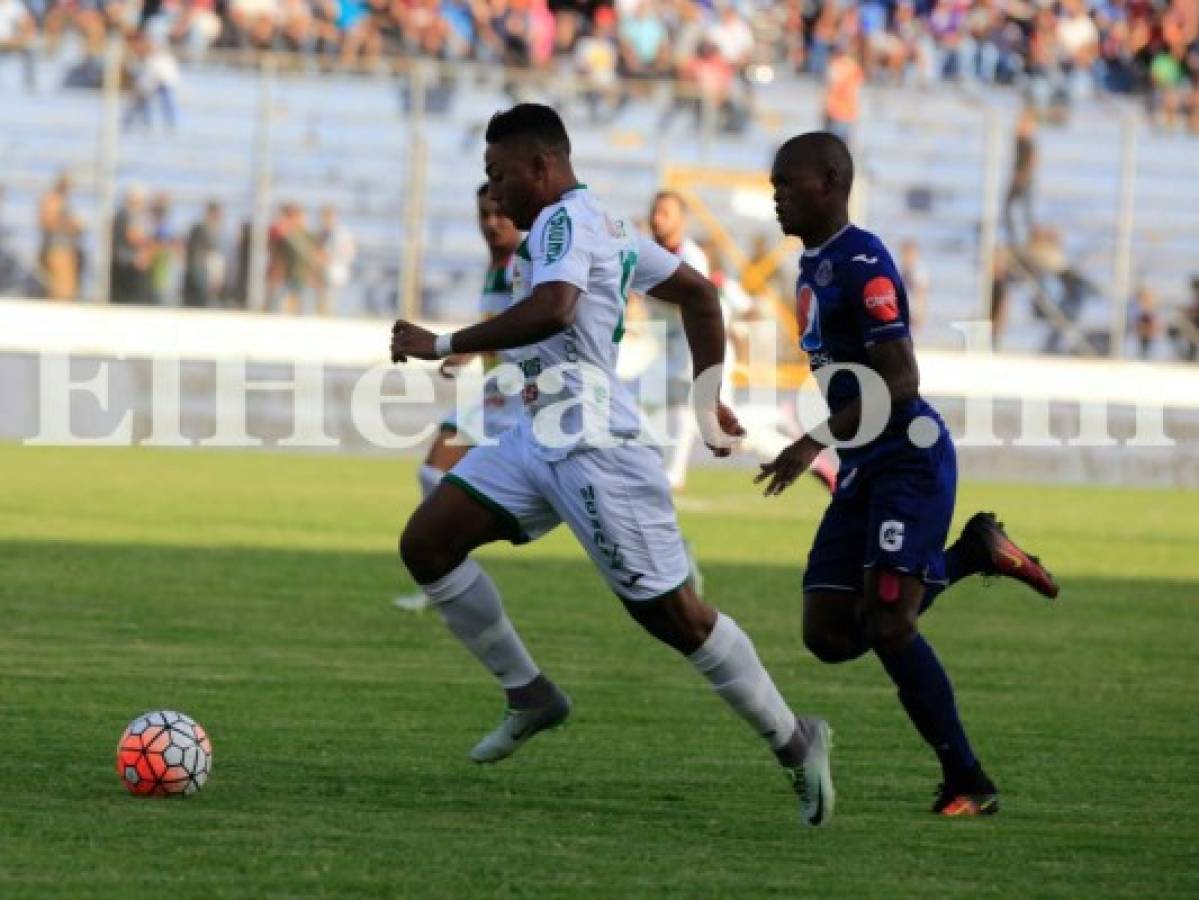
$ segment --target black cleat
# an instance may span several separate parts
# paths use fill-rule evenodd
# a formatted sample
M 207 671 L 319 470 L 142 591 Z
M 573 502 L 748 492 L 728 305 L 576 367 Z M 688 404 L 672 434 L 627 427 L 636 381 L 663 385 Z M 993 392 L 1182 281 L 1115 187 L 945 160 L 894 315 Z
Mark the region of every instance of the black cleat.
M 971 540 L 980 552 L 981 574 L 1010 577 L 1027 585 L 1047 599 L 1057 598 L 1060 589 L 1050 572 L 1042 565 L 1037 557 L 1027 553 L 1012 541 L 1006 534 L 1002 523 L 998 521 L 994 513 L 978 512 L 968 521 L 962 532 L 962 538 Z
M 938 786 L 937 797 L 931 810 L 934 814 L 950 817 L 993 815 L 999 811 L 998 789 L 985 773 L 980 764 L 963 776 Z

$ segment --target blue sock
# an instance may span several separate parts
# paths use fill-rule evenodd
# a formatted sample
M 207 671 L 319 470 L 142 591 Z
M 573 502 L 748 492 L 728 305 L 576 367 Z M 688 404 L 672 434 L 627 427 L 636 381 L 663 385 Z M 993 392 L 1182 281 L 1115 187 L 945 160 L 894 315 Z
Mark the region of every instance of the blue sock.
M 957 713 L 952 684 L 932 648 L 919 633 L 898 653 L 878 653 L 881 662 L 897 687 L 901 703 L 919 733 L 934 750 L 940 761 L 945 779 L 949 781 L 974 768 L 977 762 Z
M 921 603 L 920 614 L 926 612 L 932 605 L 939 594 L 956 582 L 979 571 L 975 551 L 961 547 L 960 539 L 940 554 L 930 563 L 926 576 L 932 582 L 926 582 L 925 592 Z

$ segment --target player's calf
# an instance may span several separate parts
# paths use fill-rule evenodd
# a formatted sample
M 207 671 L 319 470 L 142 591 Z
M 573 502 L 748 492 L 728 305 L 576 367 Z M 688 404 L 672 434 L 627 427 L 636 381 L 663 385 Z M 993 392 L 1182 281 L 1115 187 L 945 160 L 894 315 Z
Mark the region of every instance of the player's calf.
M 787 773 L 800 802 L 802 824 L 814 827 L 825 824 L 831 815 L 835 798 L 829 762 L 832 736 L 824 719 L 797 718 L 785 701 L 759 658 L 751 640 L 735 621 L 700 601 L 688 586 L 658 600 L 640 604 L 626 600 L 628 610 L 651 634 L 683 653 L 721 699 L 765 740 Z
M 920 578 L 876 567 L 868 572 L 866 580 L 866 631 L 875 652 L 897 689 L 898 699 L 917 731 L 936 754 L 942 769 L 943 781 L 955 795 L 973 792 L 964 789 L 977 786 L 971 780 L 972 774 L 981 770 L 958 714 L 952 683 L 933 649 L 919 632 L 916 625 L 924 590 Z
M 424 585 L 426 593 L 453 635 L 487 670 L 505 691 L 506 711 L 502 721 L 473 748 L 469 756 L 476 762 L 496 762 L 510 755 L 534 735 L 562 723 L 570 713 L 570 699 L 543 674 L 527 650 L 506 613 L 496 586 L 476 562 L 468 559 L 443 577 Z
M 715 609 L 702 601 L 697 594 L 693 583 L 689 582 L 663 597 L 648 601 L 624 600 L 624 606 L 631 616 L 652 636 L 685 655 L 692 653 L 705 643 L 714 628 L 718 613 Z

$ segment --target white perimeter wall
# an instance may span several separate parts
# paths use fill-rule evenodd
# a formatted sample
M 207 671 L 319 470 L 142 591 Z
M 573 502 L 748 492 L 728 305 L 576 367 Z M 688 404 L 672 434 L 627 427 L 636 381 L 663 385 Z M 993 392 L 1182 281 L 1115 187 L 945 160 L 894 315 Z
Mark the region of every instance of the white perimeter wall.
M 292 379 L 295 365 L 323 365 L 324 428 L 333 450 L 368 451 L 373 447 L 349 412 L 351 393 L 365 371 L 386 363 L 390 324 L 376 320 L 297 318 L 224 311 L 71 305 L 34 301 L 0 301 L 0 439 L 26 440 L 39 434 L 43 403 L 69 415 L 73 433 L 91 438 L 109 433 L 129 412 L 133 442 L 151 433 L 152 360 L 184 359 L 179 389 L 182 434 L 198 442 L 215 432 L 218 402 L 217 360 L 247 360 L 249 381 Z M 976 477 L 1010 477 L 1114 483 L 1153 483 L 1199 487 L 1199 367 L 940 351 L 919 352 L 923 393 L 941 409 L 958 437 L 969 437 L 965 408 L 972 402 L 971 421 L 977 425 L 981 411 L 991 410 L 1000 446 L 962 446 L 960 456 L 964 473 Z M 271 445 L 292 431 L 294 399 L 286 393 L 253 391 L 247 400 L 248 433 Z M 382 420 L 397 432 L 415 434 L 450 405 L 452 387 L 439 381 L 433 401 L 384 406 Z M 70 376 L 80 382 L 106 371 L 107 408 L 86 391 L 42 390 L 42 364 L 44 357 L 72 357 Z M 1106 407 L 1113 446 L 1064 446 L 1080 431 L 1079 408 Z M 653 353 L 653 347 L 631 338 L 621 357 L 635 368 Z M 389 394 L 405 391 L 402 368 L 385 381 Z M 1164 421 L 1164 441 L 1152 422 Z

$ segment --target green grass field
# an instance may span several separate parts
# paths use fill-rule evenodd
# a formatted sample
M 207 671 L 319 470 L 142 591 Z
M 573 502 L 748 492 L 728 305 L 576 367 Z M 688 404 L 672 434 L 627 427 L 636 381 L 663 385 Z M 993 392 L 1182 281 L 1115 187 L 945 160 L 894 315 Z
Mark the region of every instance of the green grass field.
M 499 715 L 502 697 L 434 616 L 398 613 L 388 600 L 408 583 L 393 553 L 396 533 L 417 495 L 411 461 L 131 450 L 0 448 L 0 896 L 709 897 L 1198 896 L 1199 496 L 1182 492 L 966 485 L 958 518 L 979 507 L 999 509 L 1016 538 L 1042 554 L 1063 580 L 1063 598 L 1052 608 L 1018 585 L 965 582 L 943 597 L 924 624 L 956 681 L 959 702 L 977 748 L 1003 790 L 1003 814 L 990 820 L 941 821 L 926 812 L 938 774 L 874 660 L 827 668 L 806 656 L 800 641 L 799 569 L 823 501 L 813 484 L 768 502 L 754 492 L 743 469 L 701 471 L 679 507 L 705 565 L 708 598 L 739 619 L 795 705 L 830 717 L 837 732 L 838 811 L 830 829 L 800 832 L 792 799 L 767 753 L 682 661 L 635 629 L 565 532 L 520 550 L 500 546 L 482 554 L 538 661 L 575 696 L 576 714 L 568 728 L 539 738 L 512 760 L 490 769 L 471 766 L 464 754 Z M 202 794 L 184 803 L 128 797 L 112 771 L 116 739 L 133 715 L 160 706 L 185 710 L 209 728 L 215 744 L 215 773 Z

